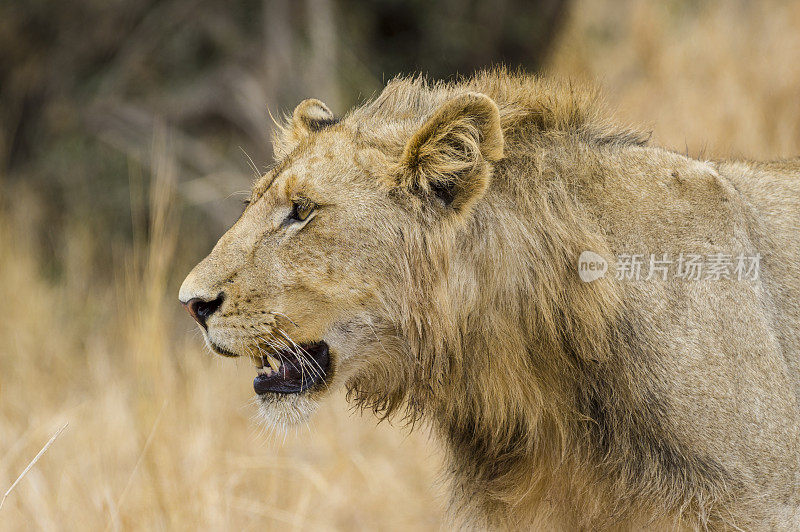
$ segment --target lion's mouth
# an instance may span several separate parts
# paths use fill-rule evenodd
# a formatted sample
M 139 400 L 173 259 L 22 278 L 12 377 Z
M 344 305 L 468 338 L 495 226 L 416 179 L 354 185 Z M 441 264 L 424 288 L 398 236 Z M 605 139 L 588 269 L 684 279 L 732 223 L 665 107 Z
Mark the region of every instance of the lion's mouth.
M 301 393 L 319 384 L 324 383 L 328 373 L 330 363 L 329 348 L 325 342 L 319 342 L 295 345 L 290 348 L 270 352 L 254 359 L 258 373 L 253 382 L 255 392 L 259 395 L 271 393 L 288 394 Z

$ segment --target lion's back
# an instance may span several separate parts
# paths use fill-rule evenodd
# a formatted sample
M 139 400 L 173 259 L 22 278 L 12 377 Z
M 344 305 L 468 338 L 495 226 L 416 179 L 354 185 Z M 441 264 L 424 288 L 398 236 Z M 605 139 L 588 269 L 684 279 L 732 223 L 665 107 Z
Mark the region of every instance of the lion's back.
M 786 362 L 792 371 L 796 395 L 800 401 L 800 158 L 786 160 L 754 163 L 730 162 L 718 164 L 719 172 L 730 181 L 748 205 L 751 219 L 749 224 L 753 239 L 763 258 L 763 281 L 768 289 L 776 330 Z

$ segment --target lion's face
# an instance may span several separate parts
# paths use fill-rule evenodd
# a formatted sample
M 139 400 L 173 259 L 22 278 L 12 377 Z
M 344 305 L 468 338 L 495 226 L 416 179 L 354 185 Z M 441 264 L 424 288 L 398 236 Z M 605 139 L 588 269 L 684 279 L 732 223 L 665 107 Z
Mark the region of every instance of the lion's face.
M 358 152 L 344 133 L 328 130 L 255 184 L 249 202 L 239 220 L 218 242 L 208 257 L 195 267 L 181 287 L 180 300 L 193 305 L 208 345 L 217 353 L 228 356 L 250 356 L 260 369 L 253 386 L 266 407 L 275 407 L 277 413 L 290 418 L 304 414 L 313 399 L 338 383 L 339 374 L 347 376 L 347 359 L 370 347 L 367 333 L 379 304 L 380 282 L 391 277 L 394 224 L 398 214 L 384 189 L 365 172 Z
M 268 422 L 289 424 L 303 421 L 312 411 L 317 399 L 364 368 L 383 349 L 374 324 L 384 322 L 388 295 L 403 289 L 403 234 L 417 223 L 408 202 L 398 201 L 397 188 L 387 184 L 387 169 L 393 165 L 388 154 L 359 142 L 353 132 L 340 124 L 315 131 L 310 121 L 328 119 L 329 111 L 318 101 L 306 101 L 294 113 L 293 143 L 279 164 L 255 184 L 242 216 L 220 239 L 210 254 L 189 273 L 180 290 L 180 299 L 199 324 L 209 347 L 222 356 L 252 358 L 258 370 L 253 386 L 261 404 L 261 411 Z

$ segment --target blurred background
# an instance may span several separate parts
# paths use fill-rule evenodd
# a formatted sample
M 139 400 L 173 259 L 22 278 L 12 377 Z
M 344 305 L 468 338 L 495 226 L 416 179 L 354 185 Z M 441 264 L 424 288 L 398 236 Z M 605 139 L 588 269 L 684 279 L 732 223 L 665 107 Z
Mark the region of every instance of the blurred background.
M 599 85 L 620 121 L 653 129 L 653 142 L 698 158 L 776 158 L 800 155 L 800 2 L 570 0 L 428 1 L 381 0 L 368 4 L 351 0 L 71 0 L 6 0 L 0 3 L 0 432 L 0 496 L 9 488 L 58 428 L 68 425 L 0 506 L 0 529 L 212 529 L 419 530 L 445 528 L 443 487 L 437 475 L 440 456 L 423 428 L 413 431 L 351 412 L 341 395 L 326 403 L 309 427 L 275 438 L 253 423 L 252 367 L 207 354 L 198 332 L 176 301 L 180 281 L 235 219 L 253 178 L 272 162 L 271 122 L 308 96 L 321 98 L 338 114 L 377 93 L 394 75 L 421 72 L 439 80 L 498 64 Z

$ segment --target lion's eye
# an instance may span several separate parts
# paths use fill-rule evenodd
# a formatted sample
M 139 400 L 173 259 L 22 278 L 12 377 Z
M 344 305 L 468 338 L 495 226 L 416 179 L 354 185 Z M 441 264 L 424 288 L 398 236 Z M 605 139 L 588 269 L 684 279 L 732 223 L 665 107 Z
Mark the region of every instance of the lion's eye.
M 294 221 L 305 221 L 311 214 L 315 208 L 315 204 L 309 201 L 297 201 L 293 203 L 293 207 L 291 212 L 289 218 Z
M 250 200 L 248 199 L 244 200 L 242 200 L 242 214 L 244 214 L 244 213 L 250 205 Z

